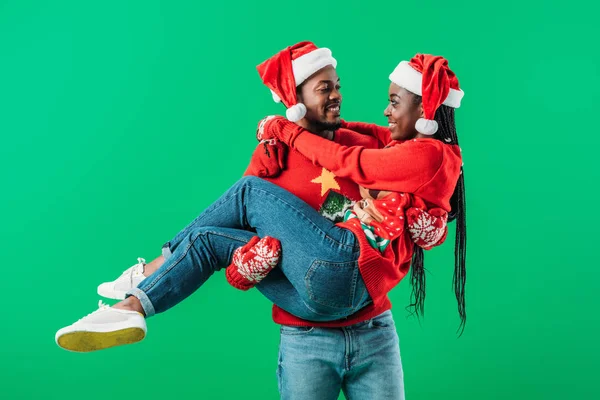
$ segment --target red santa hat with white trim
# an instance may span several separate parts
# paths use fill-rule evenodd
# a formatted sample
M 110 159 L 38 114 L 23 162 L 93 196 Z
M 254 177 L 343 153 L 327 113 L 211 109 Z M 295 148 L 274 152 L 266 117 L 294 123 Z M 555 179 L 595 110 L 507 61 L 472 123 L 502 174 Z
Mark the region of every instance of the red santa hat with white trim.
M 389 76 L 390 80 L 397 85 L 415 94 L 422 96 L 422 101 L 424 117 L 417 120 L 415 127 L 418 132 L 427 135 L 434 135 L 438 129 L 438 124 L 434 119 L 437 109 L 441 104 L 454 108 L 459 108 L 464 93 L 459 87 L 458 79 L 448 66 L 448 62 L 444 57 L 425 54 L 417 54 L 409 61 L 402 61 Z
M 281 102 L 287 107 L 286 114 L 287 119 L 293 122 L 301 120 L 307 114 L 305 105 L 297 102 L 296 88 L 312 75 L 323 68 L 330 65 L 336 67 L 338 62 L 333 58 L 330 50 L 326 48 L 318 48 L 311 42 L 305 41 L 286 48 L 256 67 L 264 84 L 271 90 L 274 101 Z

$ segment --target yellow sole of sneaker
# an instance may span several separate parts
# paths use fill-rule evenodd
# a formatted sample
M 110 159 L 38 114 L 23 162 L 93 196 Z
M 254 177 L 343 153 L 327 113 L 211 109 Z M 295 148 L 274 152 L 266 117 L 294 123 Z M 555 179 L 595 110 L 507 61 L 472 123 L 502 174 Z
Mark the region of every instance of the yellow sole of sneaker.
M 145 336 L 144 330 L 137 328 L 127 328 L 121 330 L 110 332 L 88 332 L 82 331 L 67 333 L 58 338 L 57 342 L 60 347 L 67 350 L 75 352 L 90 352 L 128 344 L 132 344 L 143 340 Z

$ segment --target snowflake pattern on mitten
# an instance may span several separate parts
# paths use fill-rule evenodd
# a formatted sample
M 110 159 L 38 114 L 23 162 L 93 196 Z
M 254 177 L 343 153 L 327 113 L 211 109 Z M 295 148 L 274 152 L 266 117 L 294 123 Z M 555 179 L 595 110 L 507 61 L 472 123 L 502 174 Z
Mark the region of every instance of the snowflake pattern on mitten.
M 259 241 L 252 247 L 247 252 L 243 252 L 241 247 L 235 250 L 233 257 L 233 264 L 236 265 L 239 273 L 250 282 L 259 282 L 277 265 L 281 251 L 278 241 L 275 243 L 273 238 L 265 237 Z
M 273 141 L 275 138 L 271 135 L 265 135 L 265 126 L 267 122 L 275 118 L 274 114 L 266 117 L 260 121 L 258 126 L 256 136 L 258 141 L 262 143 L 265 142 Z
M 281 253 L 281 247 L 280 243 L 277 239 L 266 236 L 263 238 L 253 237 L 251 241 L 244 246 L 238 248 L 234 251 L 231 264 L 226 271 L 226 276 L 229 283 L 236 288 L 243 290 L 247 290 L 255 285 L 267 276 L 268 273 L 278 264 Z
M 440 245 L 445 240 L 447 233 L 447 223 L 448 213 L 439 208 L 433 208 L 428 211 L 413 206 L 406 211 L 407 225 L 412 239 L 416 244 L 424 249 L 428 250 L 435 246 Z

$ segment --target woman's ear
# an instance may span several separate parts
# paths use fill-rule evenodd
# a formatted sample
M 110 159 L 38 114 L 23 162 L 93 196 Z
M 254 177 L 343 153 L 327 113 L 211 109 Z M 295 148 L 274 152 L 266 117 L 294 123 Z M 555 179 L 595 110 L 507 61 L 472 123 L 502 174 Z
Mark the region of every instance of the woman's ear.
M 418 107 L 418 110 L 420 118 L 424 118 L 424 116 L 423 103 L 421 102 Z

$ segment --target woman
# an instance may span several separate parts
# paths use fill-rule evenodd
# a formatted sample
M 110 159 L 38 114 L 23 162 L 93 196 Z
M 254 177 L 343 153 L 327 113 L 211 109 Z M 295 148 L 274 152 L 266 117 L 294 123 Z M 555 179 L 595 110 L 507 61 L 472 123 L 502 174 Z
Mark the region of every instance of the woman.
M 387 293 L 406 275 L 413 258 L 413 277 L 416 310 L 422 312 L 424 285 L 422 249 L 440 244 L 445 238 L 447 213 L 458 221 L 455 285 L 462 328 L 465 322 L 464 301 L 465 210 L 464 205 L 464 186 L 461 170 L 462 163 L 455 130 L 452 107 L 458 107 L 462 96 L 456 78 L 442 57 L 418 55 L 409 62 L 402 62 L 390 76 L 390 102 L 385 113 L 389 120 L 389 130 L 366 124 L 347 124 L 391 142 L 385 149 L 377 150 L 342 146 L 305 133 L 304 129 L 282 118 L 266 119 L 261 127 L 265 139 L 276 137 L 338 176 L 350 178 L 363 187 L 363 201 L 359 202 L 343 223 L 335 225 L 300 200 L 281 188 L 256 178 L 243 178 L 177 236 L 172 243 L 172 253 L 152 275 L 130 290 L 126 299 L 112 307 L 105 306 L 72 325 L 57 331 L 56 339 L 59 346 L 72 351 L 89 351 L 137 342 L 145 336 L 146 328 L 144 318 L 172 307 L 199 288 L 213 272 L 228 264 L 237 250 L 237 255 L 250 250 L 248 246 L 238 249 L 254 237 L 253 228 L 262 239 L 262 243 L 251 243 L 254 253 L 265 250 L 264 269 L 269 270 L 279 256 L 276 245 L 268 236 L 279 238 L 282 248 L 281 267 L 273 271 L 256 286 L 270 300 L 293 315 L 326 327 L 327 322 L 347 317 L 369 306 L 375 316 Z

